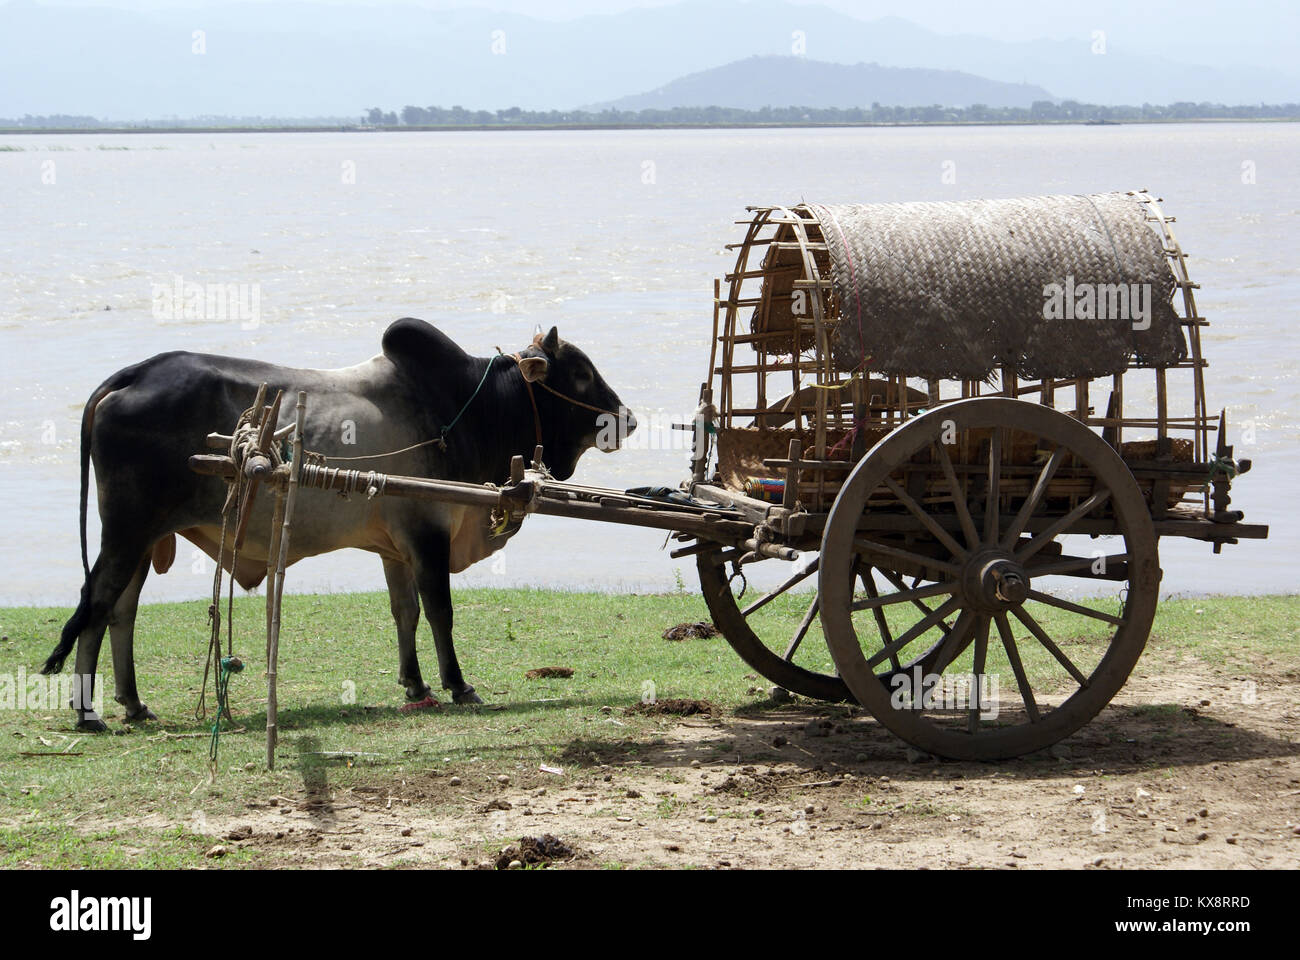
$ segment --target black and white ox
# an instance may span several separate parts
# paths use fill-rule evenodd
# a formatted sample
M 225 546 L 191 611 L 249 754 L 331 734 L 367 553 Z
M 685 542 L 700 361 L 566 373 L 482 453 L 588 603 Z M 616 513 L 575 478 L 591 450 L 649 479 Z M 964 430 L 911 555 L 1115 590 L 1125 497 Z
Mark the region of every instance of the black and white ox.
M 186 463 L 213 430 L 228 430 L 253 402 L 260 383 L 285 393 L 280 425 L 293 421 L 296 391 L 308 392 L 304 447 L 327 456 L 354 457 L 415 448 L 384 459 L 340 464 L 396 474 L 484 483 L 505 481 L 513 454 L 529 458 L 540 436 L 548 468 L 561 481 L 571 476 L 581 455 L 590 448 L 612 449 L 635 428 L 635 421 L 583 351 L 558 337 L 555 327 L 514 356 L 473 357 L 425 321 L 405 317 L 386 328 L 380 355 L 357 365 L 335 370 L 293 369 L 250 360 L 181 352 L 164 353 L 119 371 L 94 390 L 84 409 L 81 427 L 81 548 L 86 577 L 79 603 L 42 671 L 57 674 L 76 645 L 78 730 L 103 731 L 106 726 L 88 705 L 104 631 L 110 631 L 116 698 L 131 721 L 156 718 L 138 695 L 133 658 L 133 632 L 139 594 L 150 567 L 164 572 L 174 559 L 177 534 L 216 558 L 226 486 L 222 479 L 195 475 Z M 485 508 L 445 505 L 391 497 L 341 499 L 330 490 L 299 489 L 288 562 L 348 547 L 376 552 L 382 558 L 399 643 L 399 680 L 412 702 L 431 696 L 417 659 L 416 638 L 421 602 L 433 633 L 442 684 L 457 704 L 482 702 L 463 676 L 455 654 L 449 577 L 503 546 L 506 537 L 491 537 Z M 257 497 L 232 577 L 247 590 L 265 579 L 273 497 Z M 99 557 L 90 568 L 85 544 L 89 462 L 93 461 L 102 531 Z M 428 442 L 454 421 L 443 448 Z

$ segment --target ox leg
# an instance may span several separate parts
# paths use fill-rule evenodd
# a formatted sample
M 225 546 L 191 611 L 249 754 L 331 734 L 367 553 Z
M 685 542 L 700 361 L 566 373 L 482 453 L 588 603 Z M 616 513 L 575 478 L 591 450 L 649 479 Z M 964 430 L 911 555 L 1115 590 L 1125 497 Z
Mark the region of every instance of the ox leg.
M 156 715 L 139 699 L 136 679 L 133 649 L 134 632 L 139 596 L 150 567 L 150 556 L 146 555 L 141 561 L 133 577 L 121 594 L 109 614 L 108 622 L 115 681 L 115 701 L 126 708 L 126 719 L 133 722 L 157 719 Z
M 398 639 L 399 661 L 399 682 L 405 687 L 407 700 L 418 701 L 432 695 L 432 690 L 423 680 L 417 654 L 416 642 L 420 613 L 420 597 L 413 571 L 409 565 L 401 561 L 384 559 L 383 566 L 390 597 L 390 608 L 396 624 Z
M 145 551 L 141 549 L 102 551 L 92 569 L 87 593 L 84 619 L 76 641 L 74 688 L 80 696 L 75 696 L 72 705 L 78 716 L 77 729 L 86 732 L 105 732 L 108 727 L 92 707 L 98 659 L 105 631 L 118 601 L 137 573 Z
M 450 587 L 450 546 L 448 534 L 444 531 L 433 531 L 420 546 L 417 567 L 417 579 L 426 614 L 433 632 L 438 659 L 442 688 L 452 692 L 453 701 L 458 704 L 482 702 L 472 686 L 464 680 L 454 649 L 452 633 L 453 615 Z

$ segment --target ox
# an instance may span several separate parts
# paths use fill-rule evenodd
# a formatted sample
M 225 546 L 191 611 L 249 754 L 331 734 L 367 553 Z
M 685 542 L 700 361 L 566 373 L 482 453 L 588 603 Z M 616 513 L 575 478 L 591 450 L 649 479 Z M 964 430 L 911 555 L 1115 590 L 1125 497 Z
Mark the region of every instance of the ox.
M 75 703 L 79 730 L 102 732 L 106 726 L 88 704 L 105 628 L 110 634 L 117 702 L 125 707 L 127 720 L 157 719 L 138 695 L 133 656 L 133 632 L 139 594 L 151 565 L 162 573 L 174 560 L 177 534 L 216 558 L 226 489 L 224 481 L 191 473 L 187 458 L 203 448 L 208 431 L 232 426 L 264 382 L 289 398 L 304 389 L 309 396 L 304 442 L 307 450 L 345 458 L 404 451 L 363 465 L 387 473 L 484 483 L 505 480 L 511 458 L 543 443 L 548 467 L 561 481 L 571 476 L 582 453 L 595 446 L 611 450 L 635 428 L 635 421 L 583 352 L 552 329 L 516 355 L 472 358 L 444 334 L 422 320 L 403 318 L 386 328 L 380 355 L 354 366 L 333 370 L 293 369 L 250 360 L 181 352 L 164 353 L 113 374 L 91 394 L 82 415 L 80 533 L 85 580 L 80 601 L 42 671 L 57 674 L 72 649 L 85 696 Z M 348 547 L 377 552 L 382 560 L 398 637 L 399 681 L 412 702 L 431 695 L 417 659 L 416 640 L 421 602 L 434 636 L 442 686 L 458 704 L 482 702 L 462 674 L 454 651 L 449 577 L 504 545 L 505 537 L 489 537 L 486 509 L 389 498 L 343 500 L 330 491 L 302 489 L 296 506 L 289 562 Z M 247 590 L 265 579 L 272 497 L 258 496 L 232 578 Z M 93 462 L 102 528 L 99 557 L 91 568 L 85 543 L 89 463 Z M 284 403 L 281 424 L 292 421 L 293 403 Z M 424 441 L 444 435 L 445 448 Z

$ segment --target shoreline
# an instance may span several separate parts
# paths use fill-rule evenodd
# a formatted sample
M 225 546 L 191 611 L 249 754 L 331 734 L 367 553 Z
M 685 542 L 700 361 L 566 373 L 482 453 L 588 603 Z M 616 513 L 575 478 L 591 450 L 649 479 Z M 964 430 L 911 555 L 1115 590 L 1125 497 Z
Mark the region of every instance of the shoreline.
M 513 585 L 489 586 L 479 584 L 451 587 L 453 599 L 460 598 L 469 602 L 482 601 L 487 595 L 562 599 L 591 602 L 616 600 L 675 601 L 700 599 L 699 586 L 688 581 L 682 589 L 625 591 L 587 587 L 568 588 Z M 1300 603 L 1300 592 L 1228 593 L 1216 592 L 1174 591 L 1160 597 L 1159 604 L 1218 601 L 1233 603 L 1268 601 Z M 286 590 L 285 595 L 297 601 L 338 602 L 387 599 L 387 591 L 371 589 L 333 592 Z M 69 616 L 77 604 L 24 603 L 0 600 L 0 616 L 41 612 L 56 613 L 60 616 Z M 198 596 L 187 599 L 141 601 L 140 610 L 178 607 L 211 602 L 210 596 Z M 264 603 L 265 595 L 259 592 L 241 591 L 234 596 L 237 603 Z M 791 596 L 805 596 L 808 591 L 792 591 Z
M 883 128 L 952 127 L 1000 127 L 1129 126 L 1189 124 L 1275 124 L 1300 122 L 1300 117 L 1261 117 L 1257 118 L 1189 118 L 1108 120 L 1104 122 L 1069 120 L 928 121 L 758 122 L 662 122 L 558 123 L 401 125 L 387 126 L 355 125 L 268 125 L 194 126 L 0 127 L 0 135 L 77 134 L 173 134 L 260 133 L 389 133 L 640 130 L 690 130 Z

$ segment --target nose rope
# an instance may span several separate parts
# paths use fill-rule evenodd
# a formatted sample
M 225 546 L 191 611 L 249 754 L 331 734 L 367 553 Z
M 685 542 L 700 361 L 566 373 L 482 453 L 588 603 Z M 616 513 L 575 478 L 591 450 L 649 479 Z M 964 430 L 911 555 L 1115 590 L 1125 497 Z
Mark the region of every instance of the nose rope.
M 574 406 L 600 414 L 610 415 L 617 418 L 622 415 L 617 411 L 603 408 L 581 401 L 551 387 L 542 380 L 536 380 L 536 384 L 550 393 Z M 509 355 L 519 366 L 523 358 L 518 352 Z M 530 397 L 534 397 L 531 389 L 533 381 L 525 377 L 525 383 L 528 384 Z M 536 412 L 536 404 L 534 398 L 533 403 Z
M 535 430 L 536 446 L 543 446 L 542 431 L 539 411 L 531 382 L 524 376 L 524 382 L 531 405 Z M 514 359 L 518 362 L 518 356 L 514 354 Z

